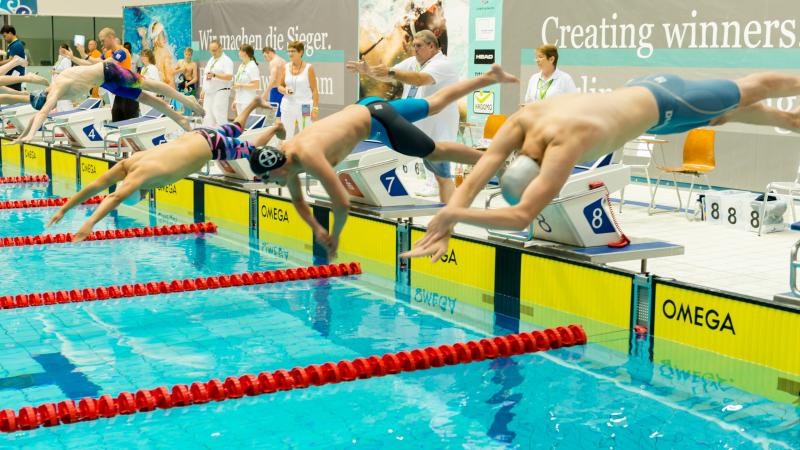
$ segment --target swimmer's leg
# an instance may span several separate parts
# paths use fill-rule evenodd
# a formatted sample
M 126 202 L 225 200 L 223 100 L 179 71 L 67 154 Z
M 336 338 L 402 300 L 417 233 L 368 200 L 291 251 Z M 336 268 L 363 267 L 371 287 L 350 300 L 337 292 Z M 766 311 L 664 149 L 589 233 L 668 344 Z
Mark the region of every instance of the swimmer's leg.
M 29 102 L 29 94 L 0 94 L 0 104 L 7 105 L 5 104 L 25 103 Z
M 458 163 L 474 165 L 485 153 L 475 149 L 466 145 L 454 142 L 442 141 L 436 141 L 434 151 L 425 158 L 431 161 L 449 161 Z
M 435 115 L 447 106 L 474 91 L 497 83 L 506 83 L 519 82 L 518 78 L 504 71 L 499 65 L 495 64 L 489 71 L 477 77 L 471 79 L 458 82 L 444 88 L 425 98 L 429 105 L 428 116 Z
M 182 94 L 170 86 L 160 81 L 143 78 L 141 80 L 141 88 L 144 90 L 150 91 L 168 98 L 176 100 L 185 106 L 195 111 L 196 115 L 203 117 L 205 112 L 200 103 L 193 97 Z
M 745 107 L 741 107 L 711 122 L 711 125 L 721 125 L 727 122 L 735 122 L 759 125 L 772 126 L 800 133 L 800 115 L 797 110 L 793 111 L 782 111 L 776 108 L 766 106 L 760 103 L 756 103 Z
M 761 101 L 768 98 L 776 98 L 800 95 L 800 77 L 792 75 L 783 74 L 778 72 L 762 72 L 746 76 L 735 81 L 741 93 L 740 106 L 745 107 Z
M 167 103 L 160 99 L 146 92 L 142 91 L 136 100 L 141 103 L 154 108 L 163 113 L 180 125 L 185 131 L 190 131 L 192 130 L 188 119 L 176 111 L 169 107 Z

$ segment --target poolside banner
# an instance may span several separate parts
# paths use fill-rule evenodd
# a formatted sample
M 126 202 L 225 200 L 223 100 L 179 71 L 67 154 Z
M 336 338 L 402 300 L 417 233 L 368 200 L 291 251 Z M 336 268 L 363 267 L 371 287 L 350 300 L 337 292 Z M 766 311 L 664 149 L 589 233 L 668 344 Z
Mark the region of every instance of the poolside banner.
M 38 0 L 0 0 L 0 14 L 30 15 L 35 15 L 38 11 Z
M 159 5 L 125 7 L 123 11 L 124 31 L 124 41 L 130 42 L 133 53 L 138 54 L 144 49 L 152 49 L 155 59 L 154 63 L 163 77 L 169 74 L 177 61 L 183 58 L 183 49 L 191 46 L 192 16 L 191 2 Z
M 469 76 L 473 77 L 487 71 L 491 64 L 502 64 L 502 16 L 503 0 L 470 0 L 469 35 Z M 484 122 L 489 115 L 500 113 L 500 105 L 501 87 L 496 85 L 487 87 L 475 92 L 468 97 L 468 106 L 467 111 L 468 123 Z
M 467 60 L 468 36 L 466 32 L 469 12 L 469 0 L 359 0 L 359 42 L 359 56 L 370 65 L 383 64 L 390 67 L 404 60 L 412 55 L 411 43 L 415 31 L 431 30 L 439 40 L 442 51 L 457 68 L 461 78 L 467 75 Z M 389 99 L 399 98 L 403 88 L 400 83 L 386 83 L 367 77 L 360 77 L 360 97 L 377 96 Z
M 668 72 L 691 78 L 736 78 L 756 71 L 775 70 L 800 72 L 796 63 L 800 55 L 800 3 L 792 0 L 766 0 L 762 2 L 744 2 L 733 8 L 728 3 L 711 0 L 678 0 L 667 2 L 646 2 L 632 3 L 619 0 L 565 0 L 557 2 L 531 2 L 527 0 L 506 0 L 506 33 L 519 37 L 515 42 L 520 53 L 522 82 L 519 87 L 519 100 L 523 97 L 529 77 L 536 72 L 534 48 L 544 43 L 555 44 L 559 50 L 559 67 L 571 75 L 577 87 L 584 92 L 606 91 L 622 86 L 632 78 L 659 72 Z M 739 125 L 727 125 L 725 131 L 789 134 L 787 130 Z M 789 97 L 766 102 L 783 110 L 792 110 L 798 107 L 798 97 Z
M 239 62 L 238 51 L 241 44 L 249 44 L 254 47 L 262 76 L 262 89 L 267 85 L 268 67 L 261 55 L 261 49 L 266 46 L 274 48 L 280 56 L 287 60 L 287 44 L 297 39 L 305 44 L 304 60 L 312 64 L 315 69 L 322 113 L 334 111 L 356 100 L 355 76 L 344 73 L 344 61 L 356 58 L 357 0 L 341 0 L 333 2 L 321 2 L 317 0 L 234 0 L 222 2 L 203 0 L 193 3 L 193 32 L 192 39 L 198 61 L 202 66 L 209 58 L 208 46 L 212 41 L 218 40 L 225 51 L 235 62 Z

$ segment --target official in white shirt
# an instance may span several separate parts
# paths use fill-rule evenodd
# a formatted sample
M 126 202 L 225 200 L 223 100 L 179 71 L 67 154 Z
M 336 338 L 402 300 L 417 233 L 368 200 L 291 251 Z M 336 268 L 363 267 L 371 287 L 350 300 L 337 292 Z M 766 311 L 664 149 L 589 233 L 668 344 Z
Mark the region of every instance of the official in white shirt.
M 228 107 L 234 75 L 234 62 L 223 52 L 220 42 L 215 40 L 210 43 L 209 48 L 212 56 L 204 68 L 203 87 L 200 98 L 203 103 L 206 114 L 203 121 L 203 125 L 209 127 L 217 127 L 228 122 L 227 117 Z
M 62 71 L 72 67 L 72 63 L 70 59 L 64 55 L 60 55 L 56 63 L 51 70 L 51 79 L 55 80 Z M 73 108 L 73 104 L 71 100 L 59 100 L 57 103 L 57 111 L 66 111 Z M 61 48 L 71 52 L 70 46 L 66 43 L 62 43 L 60 47 Z
M 248 44 L 244 44 L 240 46 L 239 53 L 240 60 L 242 61 L 236 73 L 233 84 L 234 100 L 232 107 L 235 111 L 237 115 L 257 96 L 257 92 L 260 86 L 260 72 L 258 66 L 254 58 L 254 50 L 252 46 Z
M 558 58 L 557 46 L 546 44 L 536 49 L 536 62 L 540 71 L 530 78 L 524 99 L 524 103 L 530 103 L 543 100 L 560 94 L 567 93 L 577 92 L 577 89 L 571 76 L 557 68 Z
M 384 81 L 399 81 L 404 84 L 402 98 L 424 98 L 443 88 L 459 81 L 458 70 L 441 51 L 438 40 L 430 30 L 423 30 L 414 35 L 413 44 L 415 55 L 402 61 L 390 69 L 383 65 L 368 67 L 364 61 L 347 63 L 347 69 Z M 435 141 L 457 141 L 459 118 L 458 105 L 453 103 L 437 114 L 413 123 Z M 425 165 L 434 175 L 439 188 L 439 196 L 442 202 L 447 202 L 455 190 L 450 162 L 432 162 L 425 160 Z

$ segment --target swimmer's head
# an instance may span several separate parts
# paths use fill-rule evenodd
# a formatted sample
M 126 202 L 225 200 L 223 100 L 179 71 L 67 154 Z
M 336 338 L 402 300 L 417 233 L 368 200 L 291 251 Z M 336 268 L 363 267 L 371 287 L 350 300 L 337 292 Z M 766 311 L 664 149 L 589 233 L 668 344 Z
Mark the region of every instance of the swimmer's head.
M 286 171 L 281 169 L 287 163 L 287 157 L 283 151 L 273 146 L 264 146 L 256 148 L 250 155 L 249 160 L 250 167 L 254 174 L 262 178 L 263 182 L 271 181 L 280 183 L 279 178 L 283 178 Z
M 507 202 L 511 205 L 515 205 L 519 203 L 525 190 L 532 181 L 539 175 L 540 167 L 532 158 L 524 155 L 519 155 L 508 167 L 500 179 L 502 195 Z
M 43 90 L 36 93 L 31 93 L 29 97 L 30 99 L 30 103 L 33 108 L 37 110 L 41 110 L 47 100 L 47 90 Z

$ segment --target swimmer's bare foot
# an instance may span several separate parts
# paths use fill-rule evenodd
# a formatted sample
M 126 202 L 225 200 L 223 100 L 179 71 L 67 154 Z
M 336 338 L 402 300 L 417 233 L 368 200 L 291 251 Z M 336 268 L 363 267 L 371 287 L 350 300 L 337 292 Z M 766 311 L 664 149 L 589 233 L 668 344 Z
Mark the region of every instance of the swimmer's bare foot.
M 728 118 L 725 116 L 720 116 L 710 121 L 709 124 L 711 126 L 719 126 L 723 125 L 728 122 Z
M 277 127 L 276 128 L 276 132 L 275 136 L 279 139 L 281 140 L 285 140 L 286 138 L 286 132 L 285 128 L 281 122 L 276 122 L 273 126 Z
M 194 96 L 186 96 L 187 101 L 190 105 L 190 110 L 191 108 L 194 116 L 204 117 L 206 113 L 204 109 Z
M 188 132 L 192 130 L 190 122 L 186 117 L 182 117 L 182 118 L 176 121 L 181 128 Z
M 257 97 L 254 101 L 256 102 L 256 107 L 259 108 L 274 109 L 274 108 L 265 98 L 261 97 Z
M 19 136 L 8 145 L 12 145 L 23 144 L 31 142 L 32 138 L 32 136 L 29 135 L 25 136 Z
M 15 55 L 11 60 L 17 64 L 17 66 L 27 67 L 28 65 L 28 61 L 25 59 Z
M 504 71 L 501 66 L 497 64 L 493 64 L 491 68 L 485 75 L 491 78 L 497 83 L 518 83 L 519 81 L 518 77 Z

